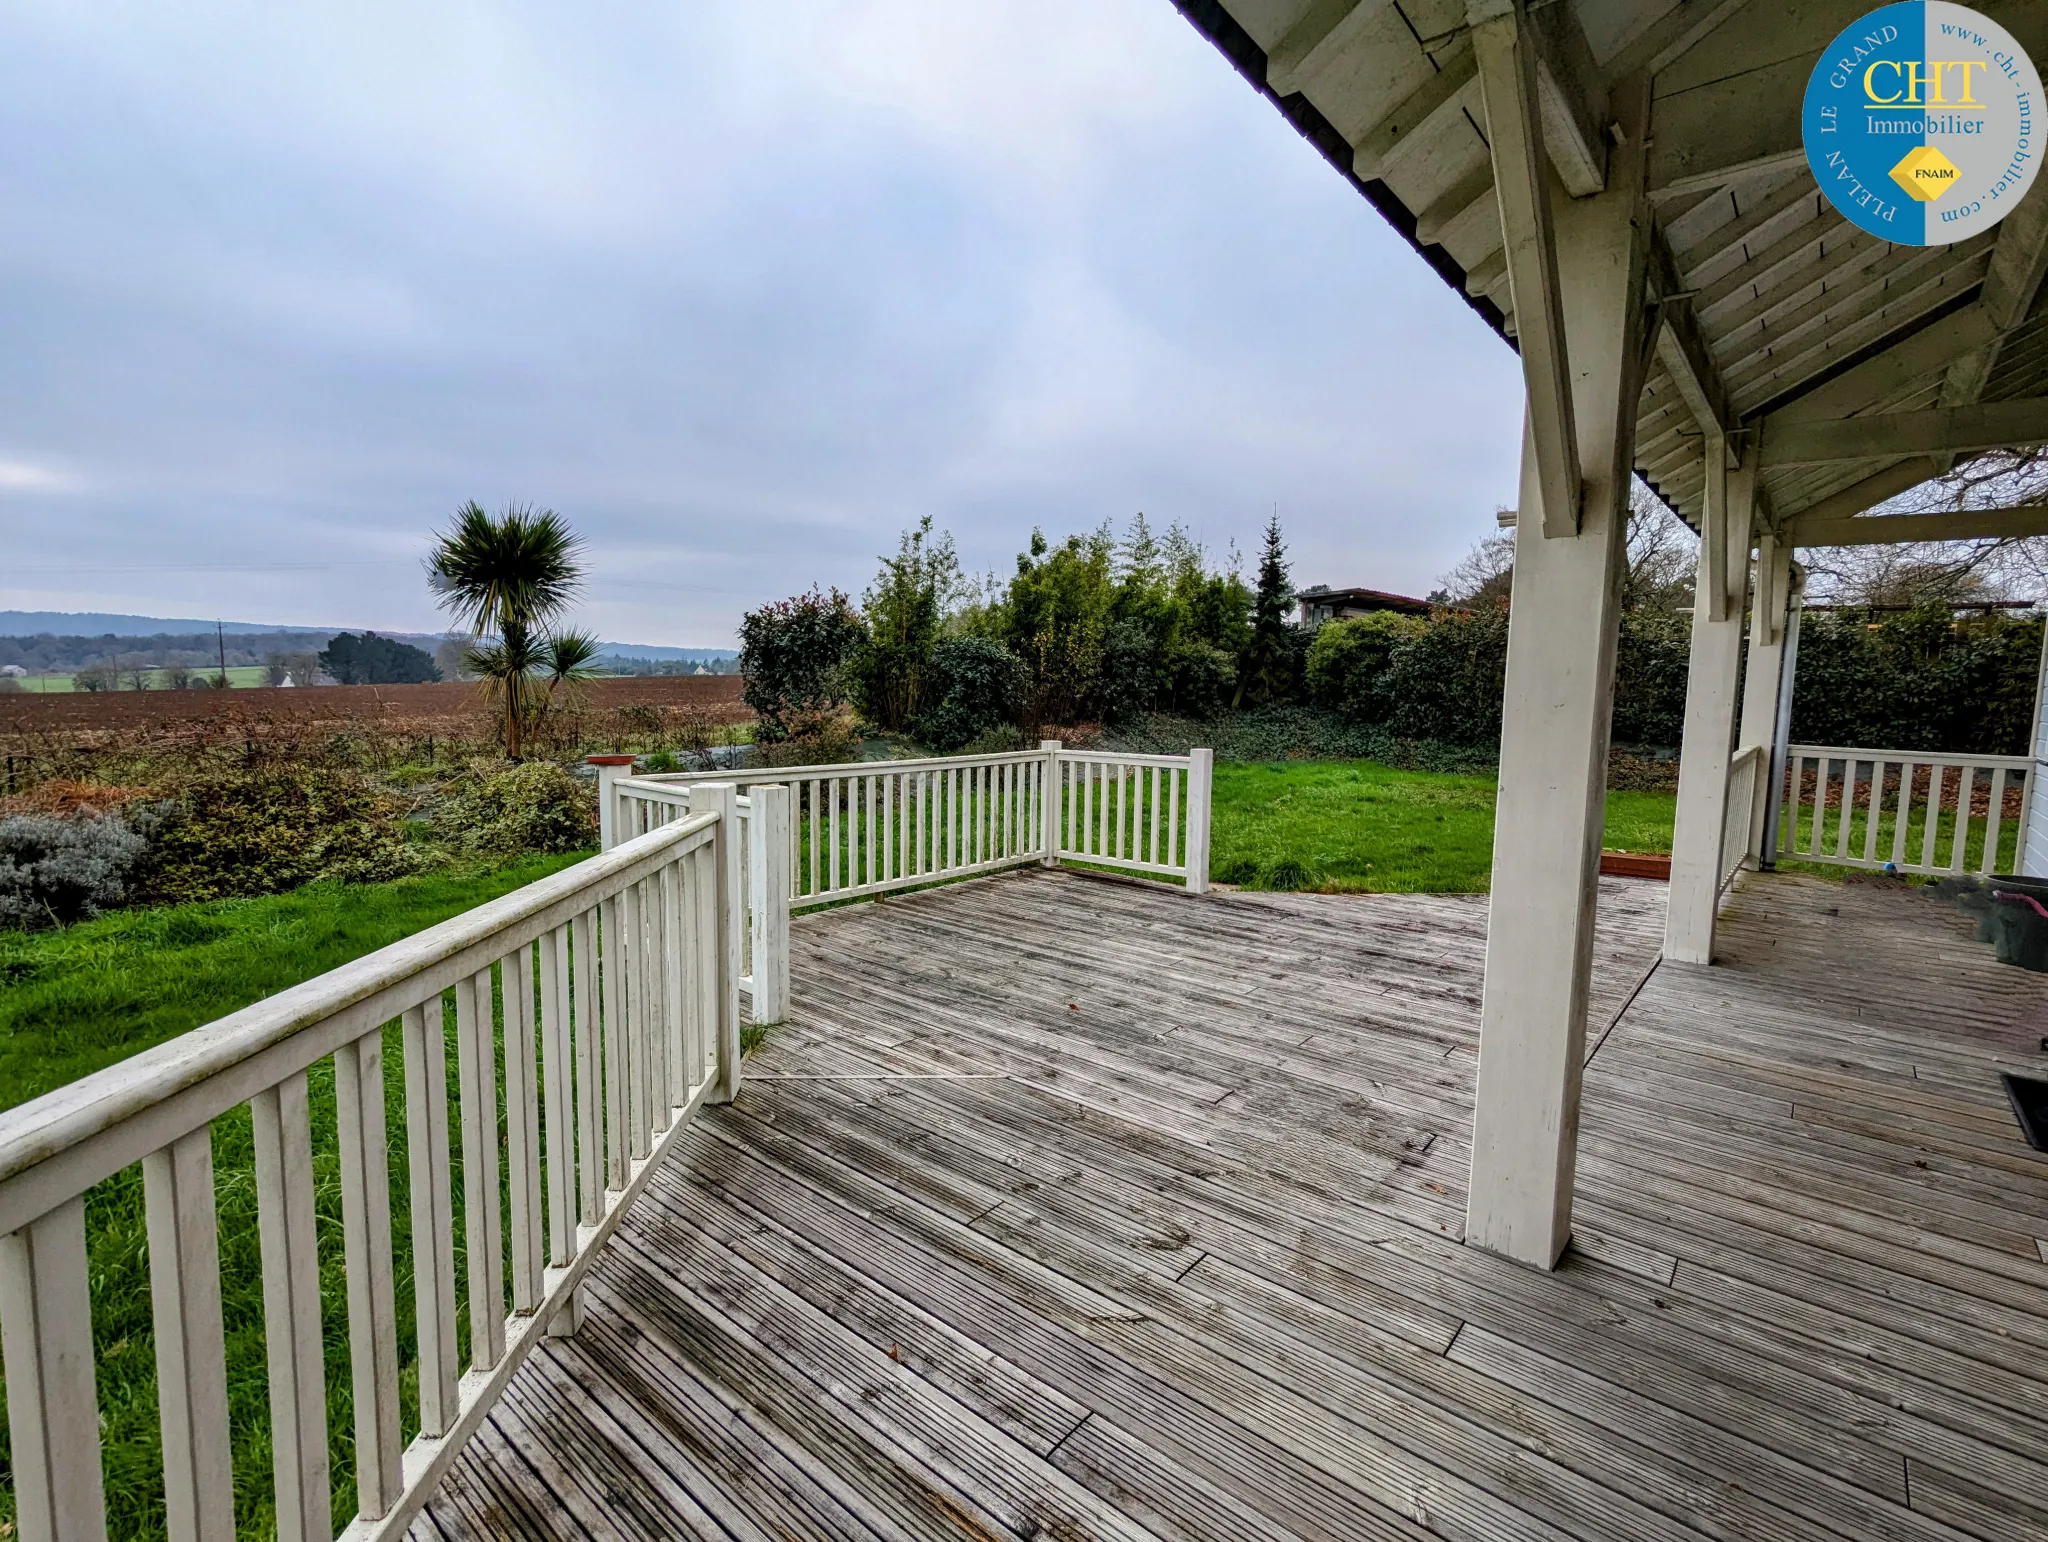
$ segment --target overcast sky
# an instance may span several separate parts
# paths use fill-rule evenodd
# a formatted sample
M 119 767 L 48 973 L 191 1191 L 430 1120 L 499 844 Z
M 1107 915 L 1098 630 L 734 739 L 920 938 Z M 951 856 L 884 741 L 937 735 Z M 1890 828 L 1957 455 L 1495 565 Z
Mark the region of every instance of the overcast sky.
M 703 0 L 688 4 L 48 4 L 6 0 L 0 21 L 0 606 L 425 630 L 439 625 L 418 567 L 430 533 L 463 499 L 552 505 L 589 538 L 592 580 L 578 621 L 612 640 L 726 646 L 742 610 L 819 582 L 859 593 L 901 528 L 927 512 L 953 532 L 969 568 L 1008 571 L 1035 524 L 1054 536 L 1143 512 L 1248 552 L 1277 504 L 1297 579 L 1423 591 L 1513 503 L 1519 381 L 1513 355 L 1164 0 Z

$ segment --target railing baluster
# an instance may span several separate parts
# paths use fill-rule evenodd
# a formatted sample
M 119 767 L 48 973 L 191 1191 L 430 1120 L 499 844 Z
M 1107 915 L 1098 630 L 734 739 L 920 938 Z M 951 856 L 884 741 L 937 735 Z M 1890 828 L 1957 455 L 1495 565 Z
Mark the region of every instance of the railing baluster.
M 1168 866 L 1179 866 L 1182 847 L 1180 810 L 1183 773 L 1176 767 L 1168 772 L 1167 853 Z
M 620 897 L 615 896 L 602 904 L 597 961 L 601 996 L 600 1013 L 603 1070 L 606 1168 L 606 1188 L 617 1191 L 625 1186 L 630 1158 L 627 1128 L 627 1048 L 625 1040 L 624 967 Z
M 571 924 L 572 961 L 571 996 L 573 1047 L 576 1068 L 577 1150 L 581 1223 L 594 1226 L 602 1214 L 605 1146 L 601 1093 L 605 1075 L 602 1028 L 601 967 L 597 934 L 600 918 L 596 907 L 576 915 Z
M 1894 827 L 1891 860 L 1895 867 L 1904 868 L 1909 819 L 1913 801 L 1913 785 L 1916 767 L 1913 761 L 1905 760 L 1901 762 L 1900 787 L 1895 806 Z
M 569 927 L 558 926 L 540 940 L 541 1074 L 544 1086 L 544 1129 L 546 1146 L 550 1265 L 561 1267 L 571 1262 L 575 1248 L 575 1201 L 577 1177 L 573 1123 L 574 1070 L 570 1040 L 569 985 L 570 976 Z
M 1835 854 L 1838 862 L 1845 862 L 1848 855 L 1854 805 L 1856 761 L 1854 757 L 1847 757 L 1843 761 L 1842 792 L 1839 807 Z
M 531 1313 L 541 1301 L 545 1230 L 541 1201 L 539 1109 L 533 1009 L 533 947 L 528 944 L 507 957 L 501 968 L 504 986 L 507 1165 L 509 1179 L 512 1305 L 515 1313 Z
M 505 1340 L 503 1278 L 503 1255 L 492 986 L 489 968 L 456 983 L 459 1095 L 465 1203 L 465 1229 L 472 1368 L 487 1370 L 502 1358 Z
M 1939 762 L 1929 762 L 1929 791 L 1927 800 L 1919 868 L 1924 871 L 1933 869 L 1945 778 L 1945 767 Z
M 714 854 L 708 846 L 694 853 L 691 883 L 695 899 L 693 944 L 694 976 L 696 983 L 695 1030 L 698 1037 L 691 1067 L 694 1080 L 704 1080 L 712 1077 L 717 1045 L 716 904 Z
M 1863 846 L 1863 860 L 1873 866 L 1877 865 L 1876 853 L 1884 799 L 1883 794 L 1887 763 L 1879 758 L 1873 761 L 1867 805 L 1867 815 Z
M 666 993 L 661 952 L 662 896 L 657 874 L 637 885 L 640 894 L 639 971 L 644 1022 L 638 1045 L 646 1060 L 646 1119 L 650 1140 L 666 1126 L 667 1096 L 667 1053 Z M 736 854 L 740 843 L 740 821 L 735 817 L 732 833 Z
M 1976 766 L 1965 764 L 1958 768 L 1958 807 L 1950 853 L 1949 872 L 1960 873 L 1964 868 L 1968 833 L 1972 820 L 1971 806 L 1975 788 Z
M 280 1542 L 329 1542 L 332 1536 L 319 1272 L 307 1079 L 302 1071 L 251 1099 L 269 1380 L 271 1436 L 277 1532 Z
M 17 1527 L 24 1542 L 106 1542 L 99 1414 L 96 1395 L 83 1197 L 73 1197 L 0 1241 L 0 1348 L 4 1348 Z
M 1990 876 L 1999 872 L 1999 850 L 2002 839 L 2003 807 L 2008 773 L 2007 768 L 2000 766 L 1992 770 L 1983 847 L 1979 869 L 1981 875 Z
M 673 1110 L 687 1103 L 689 1086 L 685 1040 L 684 963 L 682 949 L 682 871 L 680 858 L 665 865 L 659 875 L 661 919 L 657 954 L 660 964 L 664 1006 L 664 1065 L 662 1122 L 665 1128 L 673 1119 Z M 752 797 L 750 818 L 741 825 L 755 872 L 748 875 L 749 888 L 760 867 L 756 857 L 761 841 L 762 798 Z M 758 1002 L 762 988 L 763 962 L 759 949 L 752 949 L 749 936 L 754 998 Z M 763 896 L 755 895 L 752 903 L 766 910 Z
M 382 1517 L 403 1490 L 395 1292 L 390 1211 L 382 1029 L 344 1046 L 334 1055 L 359 1510 L 367 1518 Z
M 458 1347 L 442 999 L 438 995 L 427 1004 L 409 1009 L 403 1017 L 410 1199 L 422 1434 L 438 1437 L 450 1428 L 458 1412 Z
M 822 847 L 821 778 L 813 777 L 808 780 L 810 837 L 809 846 L 809 885 L 807 893 L 814 895 L 820 892 L 819 876 Z
M 143 1168 L 166 1509 L 166 1531 L 173 1542 L 233 1538 L 234 1519 L 216 1205 L 210 1124 L 143 1158 Z

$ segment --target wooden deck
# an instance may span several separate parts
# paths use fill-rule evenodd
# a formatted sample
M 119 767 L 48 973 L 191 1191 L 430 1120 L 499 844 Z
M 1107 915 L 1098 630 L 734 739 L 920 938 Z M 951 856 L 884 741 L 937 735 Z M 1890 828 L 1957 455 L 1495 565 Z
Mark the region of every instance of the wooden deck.
M 1577 1243 L 1552 1277 L 1460 1246 L 1485 911 L 1474 898 L 1183 895 L 1037 872 L 829 913 L 794 928 L 795 1017 L 754 1060 L 739 1103 L 706 1117 L 636 1207 L 596 1272 L 584 1330 L 539 1348 L 416 1528 L 415 1536 L 1083 1539 L 2048 1538 L 2048 1161 L 2024 1148 L 1994 1070 L 2041 1066 L 2048 981 L 1996 965 L 1956 914 L 1909 893 L 1765 878 L 1736 896 L 1721 967 L 1654 969 L 1663 887 L 1604 883 L 1594 1028 L 1586 1090 Z

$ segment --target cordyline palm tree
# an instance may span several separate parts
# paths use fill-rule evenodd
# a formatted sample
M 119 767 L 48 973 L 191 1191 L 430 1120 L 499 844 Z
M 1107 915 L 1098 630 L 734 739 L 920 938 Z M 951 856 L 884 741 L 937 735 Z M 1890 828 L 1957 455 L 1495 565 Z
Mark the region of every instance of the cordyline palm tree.
M 582 542 L 556 512 L 514 503 L 495 519 L 473 500 L 458 510 L 452 528 L 439 533 L 427 566 L 429 583 L 444 608 L 479 639 L 464 660 L 503 712 L 508 756 L 519 759 L 523 728 L 552 698 L 557 685 L 571 689 L 592 676 L 597 644 L 588 634 L 556 630 L 555 624 L 582 586 Z

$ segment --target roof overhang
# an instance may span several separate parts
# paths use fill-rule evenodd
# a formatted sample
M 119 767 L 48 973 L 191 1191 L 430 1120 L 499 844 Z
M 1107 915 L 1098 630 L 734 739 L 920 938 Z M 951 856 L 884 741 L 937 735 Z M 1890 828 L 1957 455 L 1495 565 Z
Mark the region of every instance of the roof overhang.
M 1538 291 L 1518 316 L 1501 206 L 1528 193 L 1499 175 L 1480 86 L 1484 48 L 1474 48 L 1475 22 L 1513 11 L 1532 55 L 1529 126 L 1544 150 L 1552 200 L 1598 192 L 1629 88 L 1647 85 L 1653 351 L 1638 404 L 1634 455 L 1638 472 L 1696 529 L 1703 519 L 1712 442 L 1732 460 L 1761 444 L 1757 507 L 1781 527 L 1828 528 L 1925 481 L 1985 446 L 1986 423 L 2005 426 L 1991 406 L 2048 396 L 2048 317 L 2039 301 L 2048 254 L 2048 200 L 2039 186 L 1995 229 L 1946 247 L 1895 246 L 1858 229 L 1823 199 L 1800 145 L 1800 113 L 1807 76 L 1826 44 L 1871 6 L 1864 0 L 1786 6 L 1769 0 L 1560 0 L 1523 8 L 1513 0 L 1174 0 L 1178 7 L 1510 346 L 1545 335 Z M 1987 6 L 2036 59 L 2048 58 L 2048 0 Z M 1812 454 L 1822 424 L 1830 453 Z M 1804 444 L 1796 458 L 1771 447 Z

